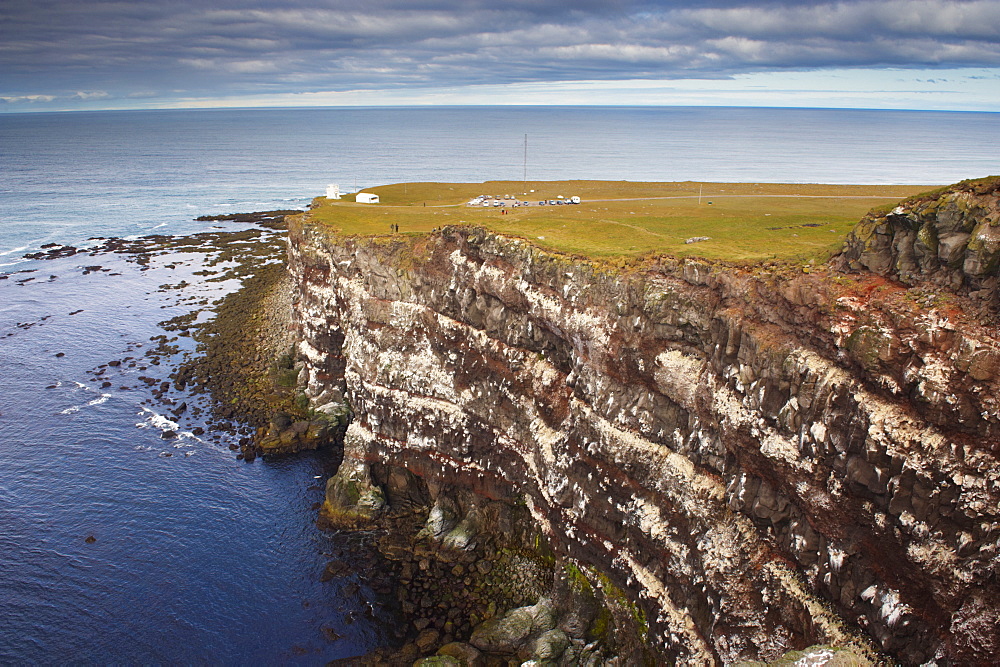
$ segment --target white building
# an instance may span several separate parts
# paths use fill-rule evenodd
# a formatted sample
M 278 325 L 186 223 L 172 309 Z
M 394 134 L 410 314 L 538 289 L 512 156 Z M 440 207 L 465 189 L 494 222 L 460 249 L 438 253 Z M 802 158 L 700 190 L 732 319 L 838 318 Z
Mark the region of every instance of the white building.
M 375 204 L 379 203 L 379 197 L 377 194 L 367 193 L 361 192 L 356 195 L 356 203 L 362 203 Z
M 339 184 L 329 184 L 326 189 L 326 198 L 332 200 L 339 200 L 341 197 L 340 189 L 339 188 Z

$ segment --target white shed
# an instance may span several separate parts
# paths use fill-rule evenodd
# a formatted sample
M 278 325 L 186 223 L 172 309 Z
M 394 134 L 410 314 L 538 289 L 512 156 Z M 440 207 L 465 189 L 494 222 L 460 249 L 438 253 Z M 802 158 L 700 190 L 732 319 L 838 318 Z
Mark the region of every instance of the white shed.
M 362 203 L 375 204 L 379 203 L 379 197 L 377 194 L 360 192 L 356 196 L 356 203 Z

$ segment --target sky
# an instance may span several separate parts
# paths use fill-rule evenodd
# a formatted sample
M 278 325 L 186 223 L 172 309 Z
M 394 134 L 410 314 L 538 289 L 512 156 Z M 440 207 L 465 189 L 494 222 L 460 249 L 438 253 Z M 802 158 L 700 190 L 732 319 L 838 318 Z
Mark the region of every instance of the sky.
M 646 1 L 600 0 L 1 0 L 0 5 L 0 112 L 159 108 L 477 104 L 710 105 L 1000 111 L 1000 0 L 848 0 L 836 3 L 769 0 Z

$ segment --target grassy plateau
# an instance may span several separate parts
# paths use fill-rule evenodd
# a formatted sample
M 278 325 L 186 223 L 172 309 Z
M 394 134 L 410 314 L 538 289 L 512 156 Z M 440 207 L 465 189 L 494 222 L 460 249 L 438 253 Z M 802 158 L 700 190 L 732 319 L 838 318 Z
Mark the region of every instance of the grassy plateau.
M 662 183 L 595 181 L 567 181 L 545 182 L 495 181 L 483 183 L 404 183 L 365 189 L 380 196 L 380 204 L 357 204 L 351 194 L 338 201 L 316 198 L 309 219 L 344 235 L 383 236 L 393 234 L 392 225 L 398 225 L 399 234 L 422 234 L 447 225 L 479 226 L 510 236 L 523 238 L 543 248 L 598 259 L 647 257 L 653 255 L 694 256 L 740 263 L 768 261 L 824 261 L 841 248 L 846 235 L 867 211 L 925 191 L 933 186 L 721 183 Z M 532 205 L 505 209 L 466 205 L 470 199 L 483 194 L 502 197 L 508 194 Z M 537 202 L 561 197 L 581 196 L 581 205 L 540 206 Z M 710 237 L 702 242 L 684 243 L 693 237 Z

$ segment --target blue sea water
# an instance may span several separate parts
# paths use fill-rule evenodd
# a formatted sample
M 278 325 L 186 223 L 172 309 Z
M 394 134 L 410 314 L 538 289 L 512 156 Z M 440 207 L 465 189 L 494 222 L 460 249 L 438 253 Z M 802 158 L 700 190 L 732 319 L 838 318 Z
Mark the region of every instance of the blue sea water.
M 391 182 L 521 180 L 576 179 L 941 184 L 1000 172 L 1000 114 L 831 110 L 704 108 L 500 108 L 229 110 L 0 115 L 0 273 L 0 377 L 0 663 L 50 662 L 321 663 L 357 654 L 386 640 L 386 627 L 366 614 L 371 596 L 319 578 L 325 564 L 346 542 L 315 530 L 315 510 L 330 463 L 319 454 L 245 465 L 221 441 L 185 434 L 173 441 L 160 438 L 170 415 L 158 410 L 128 363 L 106 374 L 113 386 L 101 387 L 91 371 L 110 360 L 141 355 L 162 320 L 192 308 L 193 299 L 218 296 L 235 285 L 199 281 L 203 257 L 157 256 L 146 270 L 113 254 L 30 261 L 21 256 L 46 243 L 86 244 L 91 237 L 195 233 L 213 226 L 193 219 L 204 214 L 303 207 L 333 182 L 346 190 Z M 343 637 L 329 642 L 324 627 Z

